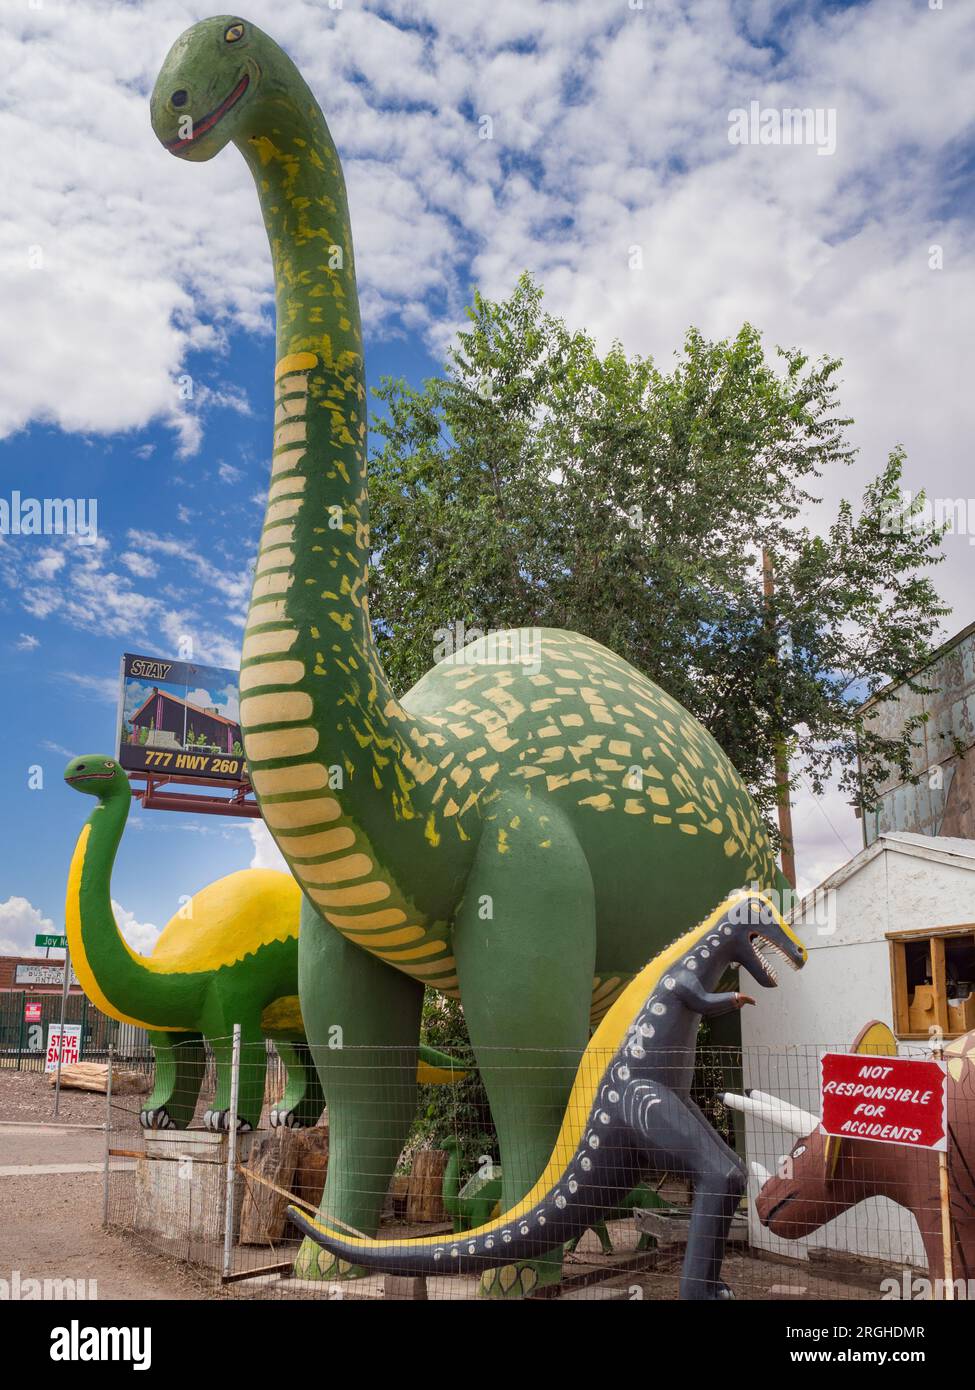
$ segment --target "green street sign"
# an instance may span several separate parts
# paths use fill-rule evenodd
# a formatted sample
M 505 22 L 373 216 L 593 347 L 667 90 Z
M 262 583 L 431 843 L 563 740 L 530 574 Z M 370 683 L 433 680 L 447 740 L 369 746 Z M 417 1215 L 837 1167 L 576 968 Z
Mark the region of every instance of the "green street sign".
M 57 948 L 66 949 L 67 945 L 66 936 L 51 934 L 39 934 L 35 936 L 35 946 L 43 948 Z

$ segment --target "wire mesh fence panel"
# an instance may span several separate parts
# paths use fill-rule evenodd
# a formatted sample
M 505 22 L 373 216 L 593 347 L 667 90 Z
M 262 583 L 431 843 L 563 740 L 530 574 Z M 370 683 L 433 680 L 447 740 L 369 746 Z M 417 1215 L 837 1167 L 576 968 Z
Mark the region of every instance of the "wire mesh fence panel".
M 935 1289 L 943 1218 L 937 1153 L 853 1137 L 831 1140 L 819 1132 L 820 1058 L 850 1046 L 670 1049 L 643 1066 L 639 1036 L 622 1049 L 571 1055 L 516 1049 L 431 1066 L 413 1049 L 311 1048 L 244 1043 L 234 1086 L 231 1039 L 185 1040 L 158 1054 L 152 1095 L 116 1097 L 111 1106 L 106 1218 L 158 1251 L 198 1266 L 233 1297 L 354 1299 L 515 1297 L 670 1300 L 691 1296 L 773 1299 L 917 1297 Z M 968 1211 L 975 1209 L 965 1174 L 975 1167 L 964 1074 L 949 1094 L 949 1172 L 954 1224 L 954 1276 L 967 1279 Z M 520 1099 L 517 1123 L 495 1131 L 489 1095 L 499 1084 Z

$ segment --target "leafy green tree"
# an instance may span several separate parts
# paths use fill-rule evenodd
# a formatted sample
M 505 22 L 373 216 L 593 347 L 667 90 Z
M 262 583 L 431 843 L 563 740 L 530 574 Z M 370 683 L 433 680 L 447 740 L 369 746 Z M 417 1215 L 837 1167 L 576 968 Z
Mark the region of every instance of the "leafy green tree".
M 615 344 L 602 355 L 591 338 L 543 310 L 540 288 L 526 274 L 506 301 L 494 303 L 477 294 L 443 372 L 417 389 L 387 378 L 376 393 L 385 410 L 372 424 L 383 443 L 371 461 L 370 494 L 375 559 L 372 604 L 385 666 L 401 692 L 471 632 L 518 626 L 562 627 L 585 633 L 622 655 L 692 711 L 718 740 L 749 784 L 775 836 L 774 748 L 786 745 L 793 769 L 819 793 L 834 775 L 853 801 L 869 803 L 887 763 L 907 770 L 912 724 L 894 734 L 862 718 L 860 703 L 890 681 L 908 677 L 923 664 L 945 611 L 926 571 L 941 559 L 942 529 L 923 522 L 920 497 L 905 512 L 900 506 L 903 454 L 895 449 L 856 507 L 844 500 L 829 524 L 812 525 L 819 481 L 853 458 L 838 400 L 838 360 L 811 361 L 795 348 L 767 357 L 759 332 L 747 325 L 730 341 L 710 342 L 692 328 L 669 372 Z M 771 603 L 763 593 L 762 552 L 768 555 L 776 583 Z

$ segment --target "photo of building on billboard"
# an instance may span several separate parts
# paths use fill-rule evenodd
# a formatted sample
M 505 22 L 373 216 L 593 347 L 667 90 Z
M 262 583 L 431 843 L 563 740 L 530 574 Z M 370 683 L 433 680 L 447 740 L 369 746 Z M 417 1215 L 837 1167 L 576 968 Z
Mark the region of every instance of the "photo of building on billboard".
M 238 672 L 225 669 L 126 653 L 122 659 L 118 744 L 118 757 L 123 769 L 180 777 L 240 781 L 246 777 L 239 717 Z

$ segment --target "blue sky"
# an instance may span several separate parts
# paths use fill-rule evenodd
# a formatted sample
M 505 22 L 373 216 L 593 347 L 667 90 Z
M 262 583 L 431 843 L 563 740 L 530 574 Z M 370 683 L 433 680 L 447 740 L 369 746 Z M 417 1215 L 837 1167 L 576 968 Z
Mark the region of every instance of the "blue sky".
M 668 362 L 691 322 L 711 336 L 733 334 L 746 318 L 776 342 L 843 357 L 842 397 L 861 456 L 847 475 L 824 485 L 823 527 L 841 494 L 856 496 L 897 443 L 908 449 L 907 484 L 947 499 L 972 494 L 970 452 L 975 423 L 970 322 L 975 276 L 970 180 L 975 17 L 963 3 L 886 0 L 852 4 L 653 0 L 341 0 L 252 0 L 244 13 L 288 47 L 320 98 L 343 157 L 350 192 L 370 384 L 389 373 L 417 382 L 438 368 L 473 284 L 500 298 L 527 267 L 545 287 L 548 307 L 596 336 Z M 179 0 L 25 0 L 4 10 L 0 140 L 19 156 L 5 177 L 9 218 L 0 225 L 0 496 L 96 498 L 98 540 L 87 546 L 70 537 L 0 536 L 0 771 L 4 789 L 0 859 L 0 949 L 21 948 L 62 915 L 65 866 L 89 804 L 60 784 L 69 754 L 112 750 L 119 657 L 125 649 L 172 656 L 188 635 L 197 661 L 235 665 L 268 467 L 273 349 L 269 258 L 249 174 L 233 149 L 203 167 L 166 158 L 148 129 L 147 96 L 171 40 L 212 7 Z M 253 824 L 134 810 L 113 889 L 129 939 L 146 948 L 183 893 L 247 863 L 275 863 L 271 846 Z M 758 100 L 764 110 L 810 106 L 834 113 L 836 149 L 729 144 L 729 114 Z M 838 796 L 816 802 L 800 791 L 796 810 L 801 878 L 810 887 L 858 847 L 859 828 Z M 972 620 L 972 536 L 955 536 L 938 580 L 955 609 L 946 634 Z M 27 785 L 39 765 L 44 787 Z

